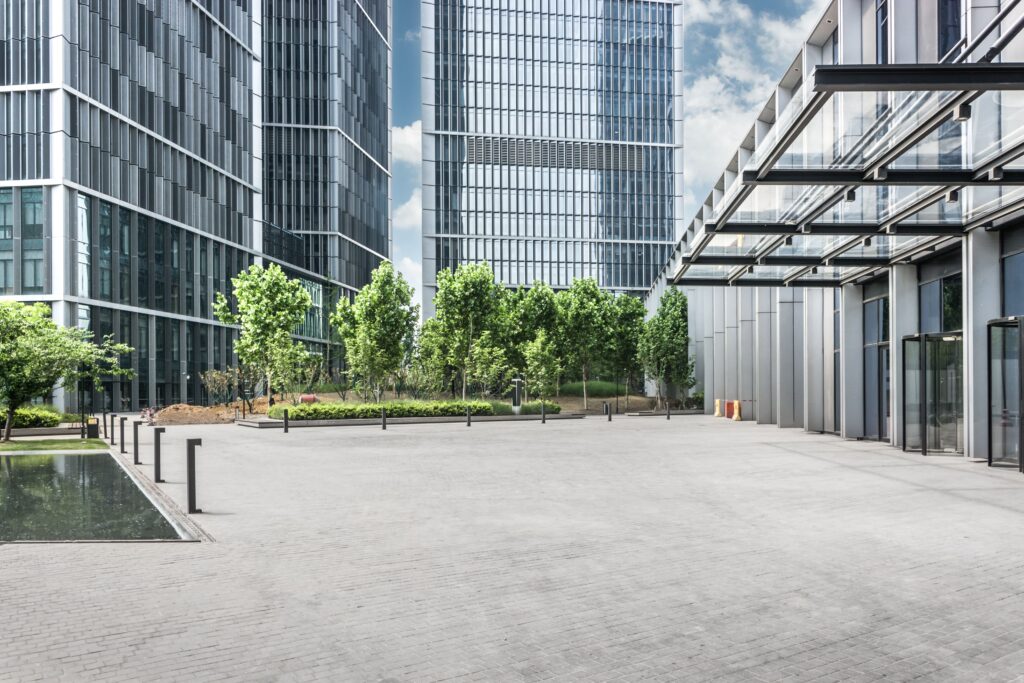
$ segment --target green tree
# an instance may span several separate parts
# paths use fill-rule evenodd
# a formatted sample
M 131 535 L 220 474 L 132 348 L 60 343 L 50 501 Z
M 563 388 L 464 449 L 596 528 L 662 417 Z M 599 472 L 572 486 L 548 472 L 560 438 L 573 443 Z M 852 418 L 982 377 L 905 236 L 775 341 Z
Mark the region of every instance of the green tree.
M 219 292 L 213 309 L 220 322 L 240 326 L 240 334 L 233 347 L 241 364 L 250 368 L 265 380 L 269 395 L 276 381 L 290 374 L 291 365 L 304 357 L 305 350 L 291 336 L 303 320 L 312 303 L 311 297 L 299 280 L 289 278 L 279 266 L 272 264 L 266 268 L 256 263 L 232 279 L 235 306 L 233 310 L 226 296 Z
M 448 269 L 440 271 L 437 276 L 437 292 L 434 300 L 436 314 L 450 357 L 451 364 L 458 369 L 461 376 L 462 398 L 466 399 L 468 378 L 467 373 L 474 341 L 478 336 L 491 329 L 500 301 L 500 286 L 495 284 L 493 273 L 489 265 L 485 263 L 459 265 L 454 273 Z
M 587 384 L 594 364 L 608 355 L 611 296 L 599 289 L 594 278 L 575 279 L 572 286 L 557 295 L 559 306 L 561 339 L 563 347 L 563 357 L 579 369 L 583 385 L 584 410 L 588 409 Z
M 59 326 L 52 319 L 49 307 L 40 303 L 32 305 L 9 301 L 0 303 L 0 403 L 6 406 L 6 421 L 3 440 L 9 442 L 16 409 L 32 399 L 46 395 L 60 382 L 66 387 L 87 379 L 98 381 L 105 375 L 132 376 L 133 370 L 121 366 L 121 357 L 132 352 L 132 348 L 124 344 L 115 343 L 110 335 L 98 344 L 92 342 L 92 333 L 87 330 Z
M 527 341 L 533 341 L 539 332 L 544 331 L 549 339 L 557 333 L 558 317 L 558 307 L 555 294 L 549 285 L 543 282 L 535 282 L 525 294 L 520 306 L 520 326 Z
M 455 370 L 448 361 L 450 355 L 445 345 L 445 338 L 437 319 L 428 319 L 421 325 L 412 356 L 409 382 L 413 392 L 419 397 L 436 396 L 452 385 Z
M 641 371 L 638 356 L 640 338 L 642 334 L 646 310 L 640 298 L 628 295 L 619 295 L 613 299 L 611 307 L 610 363 L 614 369 L 616 377 L 624 378 L 626 387 L 625 408 L 629 409 L 629 392 L 632 381 Z
M 467 370 L 469 381 L 477 386 L 482 399 L 492 394 L 501 395 L 507 387 L 509 367 L 504 349 L 497 343 L 490 332 L 484 332 L 474 341 L 471 351 L 469 364 Z
M 340 300 L 336 311 L 331 317 L 332 324 L 337 328 L 344 343 L 348 366 L 362 384 L 373 396 L 375 401 L 380 402 L 387 385 L 394 383 L 406 354 L 405 341 L 412 333 L 419 315 L 419 307 L 412 304 L 413 289 L 389 261 L 385 261 L 372 273 L 371 282 L 360 291 L 351 305 L 345 297 Z
M 539 330 L 535 338 L 526 344 L 524 353 L 526 361 L 526 382 L 528 390 L 532 391 L 542 400 L 550 396 L 556 391 L 561 370 L 560 362 L 553 344 L 544 330 Z
M 656 383 L 659 407 L 665 391 L 672 387 L 685 390 L 694 385 L 693 367 L 688 350 L 688 305 L 686 295 L 680 289 L 670 288 L 662 295 L 655 315 L 645 323 L 638 351 L 639 359 L 644 370 Z

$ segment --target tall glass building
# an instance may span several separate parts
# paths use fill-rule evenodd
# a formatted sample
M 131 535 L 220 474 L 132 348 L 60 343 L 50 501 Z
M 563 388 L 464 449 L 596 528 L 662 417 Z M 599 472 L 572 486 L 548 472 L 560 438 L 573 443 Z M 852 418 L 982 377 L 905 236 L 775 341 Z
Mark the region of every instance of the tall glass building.
M 297 336 L 315 349 L 328 349 L 324 310 L 334 298 L 363 284 L 368 265 L 388 251 L 389 2 L 268 2 L 193 0 L 94 2 L 87 0 L 2 0 L 0 6 L 0 297 L 50 304 L 57 322 L 92 329 L 97 337 L 110 334 L 136 348 L 129 361 L 137 375 L 85 395 L 87 407 L 121 410 L 205 399 L 200 372 L 231 365 L 235 330 L 214 320 L 211 304 L 217 292 L 229 292 L 231 277 L 254 262 L 276 262 L 303 281 L 317 303 Z M 317 141 L 293 139 L 282 149 L 277 122 L 339 131 Z M 305 230 L 326 231 L 324 257 L 306 242 Z M 303 73 L 298 83 L 276 75 L 278 67 Z M 311 211 L 334 209 L 329 221 L 313 222 Z M 77 399 L 58 391 L 54 401 L 70 407 Z M 323 178 L 349 191 L 328 194 Z M 337 138 L 350 140 L 362 150 L 357 155 Z M 364 55 L 373 68 L 353 67 Z M 299 3 L 309 15 L 290 16 Z M 345 16 L 336 16 L 340 6 L 352 5 Z M 338 246 L 346 239 L 362 250 Z M 365 170 L 384 166 L 381 177 Z M 322 64 L 321 78 L 309 67 Z
M 438 270 L 487 259 L 500 281 L 512 287 L 542 280 L 559 289 L 569 286 L 574 278 L 593 277 L 607 290 L 644 292 L 681 234 L 682 168 L 682 2 L 663 0 L 500 0 L 423 0 L 422 6 L 423 82 L 424 302 L 432 300 Z

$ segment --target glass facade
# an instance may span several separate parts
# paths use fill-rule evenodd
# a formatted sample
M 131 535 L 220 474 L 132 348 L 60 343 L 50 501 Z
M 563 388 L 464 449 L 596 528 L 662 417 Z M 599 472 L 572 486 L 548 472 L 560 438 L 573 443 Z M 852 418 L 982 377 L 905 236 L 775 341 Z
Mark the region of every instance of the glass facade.
M 594 277 L 602 287 L 616 290 L 647 289 L 674 244 L 680 212 L 682 143 L 680 127 L 682 4 L 636 0 L 591 0 L 571 3 L 548 0 L 521 3 L 474 0 L 438 0 L 423 7 L 432 17 L 424 26 L 424 100 L 425 161 L 428 165 L 424 182 L 424 283 L 429 295 L 438 270 L 484 259 L 491 263 L 499 280 L 510 286 L 529 285 L 538 279 L 563 288 L 579 277 Z
M 304 283 L 318 304 L 295 334 L 313 350 L 330 353 L 325 311 L 341 294 L 368 282 L 370 270 L 390 253 L 390 2 L 386 0 L 266 0 L 121 0 L 117 2 L 0 0 L 0 119 L 0 294 L 47 301 L 59 323 L 78 326 L 132 345 L 135 351 L 121 362 L 136 370 L 133 379 L 108 379 L 86 398 L 87 408 L 122 410 L 206 399 L 200 376 L 205 369 L 232 366 L 235 330 L 215 320 L 212 303 L 218 293 L 228 293 L 231 278 L 255 262 L 275 261 Z M 75 391 L 52 398 L 72 408 Z
M 264 212 L 272 249 L 279 249 L 281 258 L 356 289 L 367 283 L 374 268 L 390 254 L 390 92 L 388 77 L 392 53 L 389 41 L 391 5 L 390 0 L 342 0 L 334 2 L 295 2 L 291 0 L 268 0 L 263 4 L 264 32 Z M 304 243 L 300 248 L 280 232 L 299 234 Z

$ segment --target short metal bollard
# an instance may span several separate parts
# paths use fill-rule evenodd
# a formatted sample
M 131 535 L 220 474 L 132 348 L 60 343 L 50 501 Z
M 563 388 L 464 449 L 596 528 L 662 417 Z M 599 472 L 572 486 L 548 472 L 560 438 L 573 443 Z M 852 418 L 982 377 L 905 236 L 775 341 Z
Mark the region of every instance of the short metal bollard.
M 381 426 L 382 430 L 387 430 L 387 424 L 386 409 L 382 407 L 381 410 Z
M 198 438 L 186 440 L 187 450 L 186 472 L 187 480 L 187 501 L 189 514 L 201 513 L 203 511 L 196 507 L 195 470 L 195 448 L 202 445 L 202 439 Z
M 471 411 L 468 405 L 466 408 L 466 426 L 469 427 L 471 426 Z
M 607 416 L 607 421 L 610 422 L 612 421 L 612 413 L 610 404 L 606 403 L 605 405 Z
M 289 431 L 289 414 L 287 408 L 283 412 L 283 430 L 286 435 Z
M 541 400 L 541 404 L 540 408 L 541 412 L 541 422 L 542 424 L 546 424 L 546 413 L 545 404 L 543 400 Z
M 671 416 L 671 409 L 670 405 L 666 402 L 666 420 L 670 420 Z
M 127 453 L 125 439 L 125 425 L 128 419 L 127 417 L 123 416 L 120 419 L 120 433 L 121 447 L 120 451 L 123 455 Z
M 111 445 L 116 445 L 115 428 L 116 423 L 117 415 L 116 413 L 110 413 L 110 439 Z
M 165 427 L 155 427 L 153 431 L 154 435 L 154 483 L 163 483 L 161 472 L 161 436 L 165 431 Z
M 103 438 L 106 439 L 107 437 L 107 413 L 105 407 L 102 412 L 102 422 Z
M 133 423 L 133 464 L 140 465 L 141 463 L 139 459 L 139 446 L 138 442 L 139 438 L 139 426 L 145 423 L 141 420 L 135 420 Z

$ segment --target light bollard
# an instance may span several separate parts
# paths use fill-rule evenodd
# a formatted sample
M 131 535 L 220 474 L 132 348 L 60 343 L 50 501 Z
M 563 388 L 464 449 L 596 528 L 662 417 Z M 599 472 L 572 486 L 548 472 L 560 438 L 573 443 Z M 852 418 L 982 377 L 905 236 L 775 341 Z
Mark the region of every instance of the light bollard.
M 283 431 L 286 435 L 289 431 L 289 413 L 286 408 L 283 412 Z
M 133 464 L 137 465 L 141 464 L 139 457 L 139 446 L 138 442 L 139 438 L 139 426 L 143 424 L 143 420 L 135 420 L 133 423 Z
M 387 421 L 386 408 L 382 407 L 381 410 L 381 429 L 386 431 L 387 427 Z
M 194 438 L 186 440 L 187 450 L 186 460 L 187 494 L 188 514 L 194 514 L 203 512 L 196 506 L 195 473 L 195 448 L 202 445 L 202 439 L 198 438 Z
M 120 434 L 121 446 L 120 451 L 123 455 L 127 453 L 125 439 L 125 425 L 128 419 L 126 416 L 121 416 L 119 421 L 120 429 Z
M 546 414 L 545 403 L 543 399 L 541 401 L 541 422 L 542 424 L 546 424 Z
M 154 435 L 154 483 L 164 483 L 161 474 L 161 436 L 165 431 L 165 427 L 155 427 L 153 431 Z
M 469 406 L 467 406 L 466 409 L 466 426 L 469 427 L 471 426 L 471 411 Z
M 666 420 L 670 420 L 671 416 L 671 409 L 670 405 L 666 400 Z

